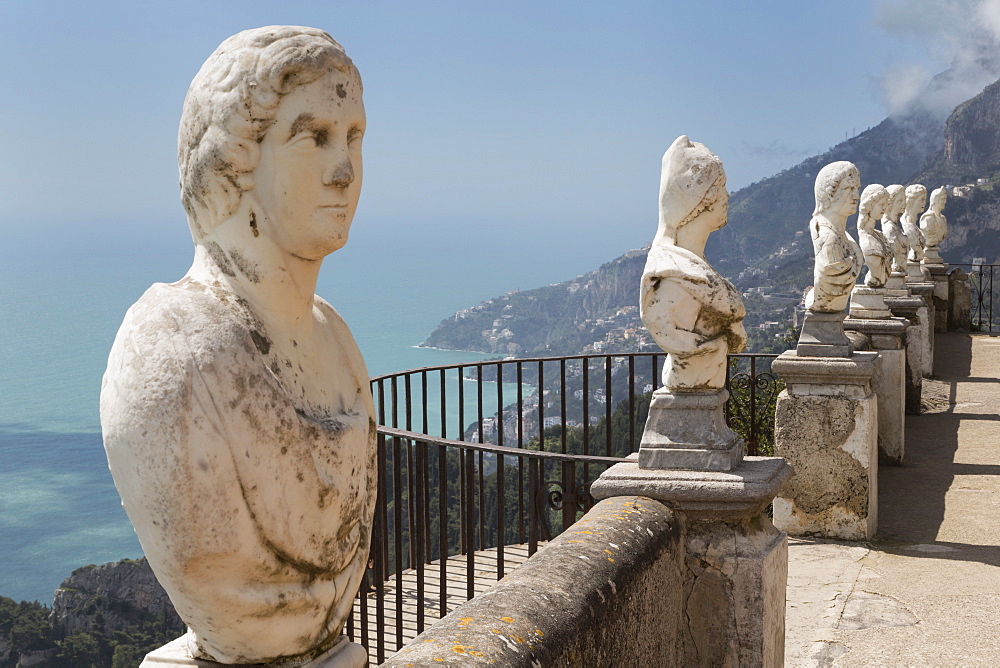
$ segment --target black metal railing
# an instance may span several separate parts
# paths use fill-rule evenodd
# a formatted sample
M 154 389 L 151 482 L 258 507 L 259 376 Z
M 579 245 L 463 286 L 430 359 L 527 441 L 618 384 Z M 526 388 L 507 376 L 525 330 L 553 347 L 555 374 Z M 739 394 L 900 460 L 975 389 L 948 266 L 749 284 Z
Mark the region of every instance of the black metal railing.
M 380 662 L 456 604 L 475 595 L 477 575 L 482 579 L 484 567 L 476 558 L 490 553 L 489 577 L 502 578 L 508 570 L 508 546 L 526 545 L 528 556 L 542 543 L 571 526 L 593 503 L 588 487 L 604 470 L 638 449 L 652 391 L 660 387 L 664 353 L 634 353 L 487 361 L 410 370 L 371 379 L 378 421 L 378 494 L 369 571 L 348 630 Z M 769 372 L 773 355 L 731 354 L 726 382 L 731 396 L 726 408 L 727 422 L 745 439 L 748 454 L 767 453 L 773 438 L 774 401 L 783 384 Z M 455 600 L 456 577 L 464 579 L 460 600 Z M 371 612 L 380 628 L 371 628 Z
M 991 332 L 1000 332 L 1000 309 L 995 315 L 993 306 L 997 292 L 1000 292 L 1000 282 L 994 282 L 994 274 L 999 264 L 955 264 L 954 267 L 961 267 L 969 272 L 971 295 L 971 324 L 974 331 Z

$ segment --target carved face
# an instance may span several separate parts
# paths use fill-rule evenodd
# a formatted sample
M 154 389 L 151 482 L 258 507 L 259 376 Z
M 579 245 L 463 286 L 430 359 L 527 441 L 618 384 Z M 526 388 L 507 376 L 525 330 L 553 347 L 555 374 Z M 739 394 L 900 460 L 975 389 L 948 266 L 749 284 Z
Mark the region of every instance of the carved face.
M 939 188 L 932 191 L 930 198 L 930 208 L 937 213 L 941 213 L 946 205 L 947 199 L 947 191 L 943 188 Z
M 841 215 L 846 217 L 857 213 L 860 199 L 859 191 L 860 187 L 860 178 L 856 172 L 852 172 L 844 176 L 838 185 L 832 199 L 832 209 Z
M 356 75 L 333 70 L 317 80 L 296 88 L 281 100 L 274 122 L 261 143 L 261 157 L 254 174 L 255 187 L 251 192 L 253 209 L 259 230 L 285 250 L 303 259 L 318 260 L 346 244 L 350 226 L 359 200 L 362 178 L 361 144 L 365 126 L 365 115 L 361 94 L 361 84 Z

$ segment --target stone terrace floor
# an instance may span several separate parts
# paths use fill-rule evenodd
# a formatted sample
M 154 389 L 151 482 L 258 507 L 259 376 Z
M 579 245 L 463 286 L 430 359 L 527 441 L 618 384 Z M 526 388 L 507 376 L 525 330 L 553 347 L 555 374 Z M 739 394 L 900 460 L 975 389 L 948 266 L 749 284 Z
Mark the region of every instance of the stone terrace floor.
M 790 539 L 785 664 L 796 666 L 1000 666 L 1000 342 L 1000 338 L 952 333 L 936 335 L 934 380 L 923 380 L 924 415 L 906 417 L 905 466 L 879 468 L 879 530 L 871 544 L 805 539 Z

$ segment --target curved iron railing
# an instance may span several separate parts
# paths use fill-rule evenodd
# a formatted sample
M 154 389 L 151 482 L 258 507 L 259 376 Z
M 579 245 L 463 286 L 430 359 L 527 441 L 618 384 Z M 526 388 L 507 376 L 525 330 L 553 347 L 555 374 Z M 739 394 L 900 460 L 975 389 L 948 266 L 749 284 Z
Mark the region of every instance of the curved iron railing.
M 638 449 L 652 391 L 659 387 L 664 353 L 633 353 L 484 361 L 410 370 L 370 379 L 378 418 L 378 494 L 369 575 L 357 599 L 357 620 L 352 619 L 347 631 L 362 642 L 379 662 L 455 605 L 455 578 L 464 576 L 462 600 L 472 598 L 483 567 L 476 557 L 490 552 L 489 577 L 502 578 L 508 570 L 507 547 L 526 544 L 528 556 L 543 542 L 569 527 L 593 504 L 588 487 L 600 473 Z M 746 441 L 748 454 L 764 453 L 773 441 L 773 405 L 782 384 L 770 372 L 771 355 L 731 354 L 727 382 L 731 395 L 726 408 L 727 421 Z M 403 581 L 411 582 L 405 596 L 400 592 Z M 371 629 L 370 612 L 381 628 Z

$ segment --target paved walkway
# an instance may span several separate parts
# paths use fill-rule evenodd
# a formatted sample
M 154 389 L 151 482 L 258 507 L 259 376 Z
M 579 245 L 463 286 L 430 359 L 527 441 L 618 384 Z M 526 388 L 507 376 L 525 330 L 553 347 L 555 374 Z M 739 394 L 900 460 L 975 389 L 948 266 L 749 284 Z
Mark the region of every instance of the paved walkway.
M 879 531 L 871 544 L 795 539 L 790 541 L 786 628 L 786 666 L 1000 666 L 1000 337 L 937 334 L 934 381 L 924 380 L 925 414 L 906 417 L 905 466 L 879 469 Z

